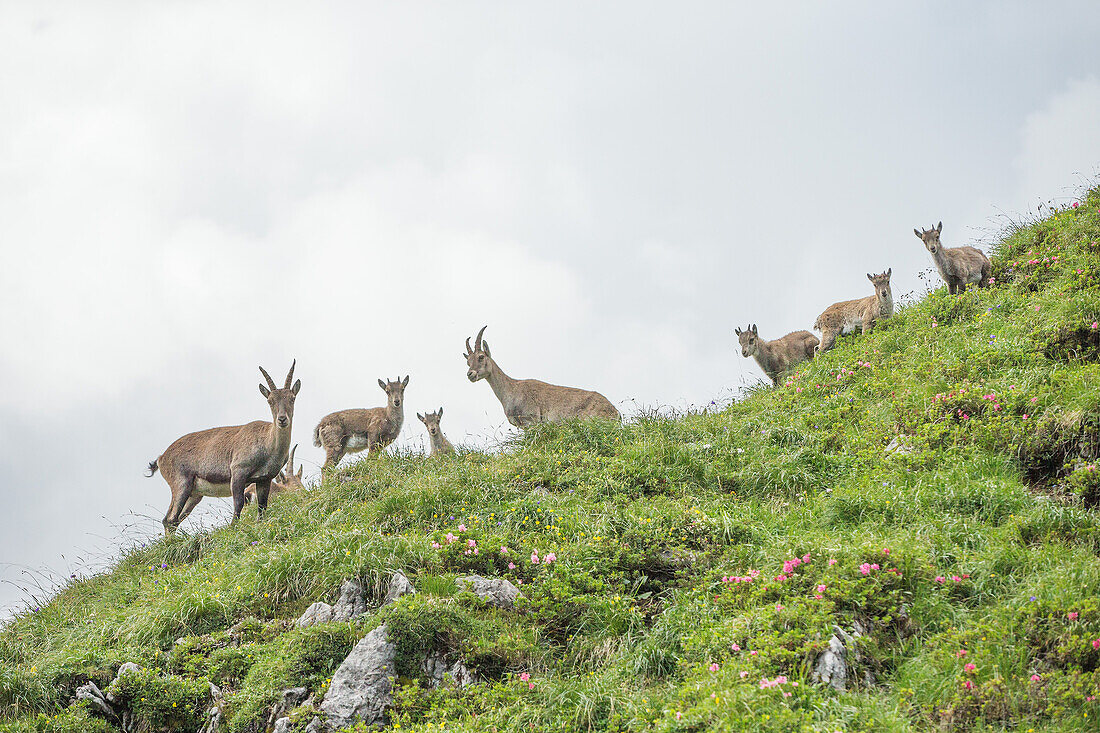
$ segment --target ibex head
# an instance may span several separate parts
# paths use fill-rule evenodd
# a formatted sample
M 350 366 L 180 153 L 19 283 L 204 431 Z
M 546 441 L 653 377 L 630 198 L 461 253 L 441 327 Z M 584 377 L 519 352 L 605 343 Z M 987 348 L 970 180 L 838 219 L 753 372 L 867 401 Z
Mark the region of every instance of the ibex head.
M 426 427 L 430 435 L 434 437 L 440 432 L 440 421 L 443 414 L 443 409 L 441 406 L 437 412 L 431 412 L 424 414 L 417 413 L 417 417 Z
M 867 274 L 867 278 L 874 284 L 877 296 L 883 299 L 891 297 L 890 279 L 892 272 L 892 268 L 885 272 L 877 275 Z
M 922 228 L 919 230 L 915 228 L 914 231 L 915 235 L 922 240 L 925 246 L 932 255 L 935 255 L 939 250 L 941 246 L 940 241 L 940 234 L 942 231 L 942 220 L 936 227 L 926 230 Z
M 267 386 L 259 384 L 260 391 L 267 400 L 271 409 L 274 423 L 280 428 L 285 428 L 289 426 L 293 417 L 295 399 L 301 387 L 300 379 L 291 384 L 296 363 L 295 359 L 289 371 L 283 388 L 278 388 L 266 370 L 261 365 L 259 369 L 267 382 Z
M 304 472 L 304 465 L 300 466 L 295 474 L 294 467 L 294 456 L 297 444 L 291 450 L 285 470 L 281 471 L 277 479 L 277 483 L 280 484 L 282 490 L 289 491 L 304 490 L 303 476 Z
M 743 357 L 752 357 L 758 352 L 759 344 L 759 338 L 756 324 L 752 324 L 747 329 L 743 331 L 739 328 L 735 328 L 735 333 L 738 337 L 742 350 Z
M 473 349 L 470 345 L 470 339 L 466 338 L 466 352 L 465 357 L 468 366 L 467 377 L 472 383 L 487 378 L 492 372 L 493 364 L 488 343 L 481 339 L 487 326 L 483 326 L 477 335 Z
M 404 390 L 409 382 L 409 376 L 405 376 L 403 380 L 399 377 L 393 381 L 379 379 L 378 384 L 387 393 L 388 401 L 388 406 L 393 409 L 398 409 L 402 407 Z

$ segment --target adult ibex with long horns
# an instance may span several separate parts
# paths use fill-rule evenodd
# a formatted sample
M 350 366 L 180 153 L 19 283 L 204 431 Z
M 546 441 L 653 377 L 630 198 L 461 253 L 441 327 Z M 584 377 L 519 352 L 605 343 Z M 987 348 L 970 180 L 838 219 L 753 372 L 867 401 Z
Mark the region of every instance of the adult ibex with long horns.
M 171 489 L 172 500 L 163 521 L 166 536 L 171 534 L 205 496 L 223 497 L 232 496 L 234 503 L 234 521 L 239 517 L 245 503 L 245 488 L 255 482 L 258 512 L 262 516 L 266 509 L 272 480 L 287 462 L 295 400 L 301 385 L 300 379 L 291 386 L 295 365 L 291 365 L 283 388 L 278 388 L 268 373 L 260 367 L 268 386 L 259 385 L 260 392 L 268 400 L 273 422 L 257 421 L 237 426 L 218 427 L 185 435 L 174 442 L 149 466 L 149 477 L 159 470 Z
M 470 346 L 470 338 L 466 339 L 466 360 L 468 368 L 467 377 L 472 382 L 486 379 L 503 407 L 508 422 L 519 428 L 525 428 L 540 422 L 557 422 L 572 419 L 584 419 L 597 418 L 621 420 L 621 414 L 608 399 L 598 392 L 550 384 L 534 379 L 513 379 L 503 372 L 491 356 L 489 346 L 482 338 L 487 326 L 483 326 L 477 335 L 474 347 Z

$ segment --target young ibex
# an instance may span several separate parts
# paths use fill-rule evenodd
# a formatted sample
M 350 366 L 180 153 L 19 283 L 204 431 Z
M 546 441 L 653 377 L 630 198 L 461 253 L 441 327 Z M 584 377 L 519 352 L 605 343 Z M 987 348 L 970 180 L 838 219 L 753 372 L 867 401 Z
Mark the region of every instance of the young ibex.
M 790 333 L 779 339 L 768 341 L 759 338 L 756 323 L 744 331 L 739 328 L 734 329 L 738 337 L 744 357 L 754 357 L 762 369 L 775 385 L 779 385 L 782 374 L 799 363 L 812 359 L 819 341 L 811 332 L 803 330 Z
M 894 307 L 890 280 L 892 268 L 879 275 L 867 274 L 867 278 L 873 283 L 875 290 L 874 295 L 859 299 L 835 303 L 824 311 L 817 319 L 813 328 L 822 332 L 821 340 L 817 348 L 817 352 L 824 352 L 832 348 L 838 335 L 851 333 L 859 326 L 865 334 L 871 333 L 876 322 L 892 316 Z
M 467 377 L 472 383 L 486 378 L 503 407 L 508 422 L 517 427 L 524 428 L 540 422 L 555 422 L 578 418 L 599 418 L 621 420 L 621 415 L 608 399 L 598 392 L 555 385 L 532 379 L 519 380 L 511 378 L 503 372 L 490 355 L 489 345 L 481 339 L 487 326 L 483 326 L 477 335 L 474 347 L 470 348 L 470 339 L 466 339 L 467 352 L 465 356 L 468 367 Z
M 946 248 L 940 243 L 940 235 L 942 231 L 942 221 L 936 227 L 928 230 L 914 230 L 915 235 L 920 238 L 932 256 L 937 269 L 948 286 L 950 294 L 962 293 L 966 291 L 967 285 L 976 283 L 980 287 L 987 287 L 992 273 L 991 263 L 986 255 L 976 248 L 969 246 Z
M 409 375 L 402 380 L 388 381 L 378 380 L 378 384 L 387 394 L 388 399 L 386 408 L 348 409 L 332 413 L 323 418 L 314 430 L 313 439 L 315 447 L 325 447 L 326 457 L 322 470 L 336 465 L 347 452 L 355 453 L 367 449 L 370 456 L 390 445 L 397 437 L 403 425 L 403 393 L 409 381 Z
M 300 379 L 291 386 L 295 364 L 291 366 L 283 388 L 277 388 L 267 371 L 259 367 L 269 386 L 258 386 L 271 408 L 273 422 L 255 421 L 245 425 L 214 428 L 186 435 L 177 440 L 160 456 L 149 464 L 149 477 L 159 470 L 171 489 L 172 501 L 163 522 L 166 536 L 170 535 L 205 496 L 221 497 L 232 496 L 234 503 L 234 520 L 238 519 L 245 503 L 245 489 L 249 483 L 256 483 L 257 506 L 260 516 L 266 511 L 272 480 L 287 462 L 295 400 L 301 386 Z
M 286 468 L 280 472 L 276 478 L 272 480 L 269 495 L 269 500 L 279 493 L 300 491 L 305 489 L 303 480 L 304 466 L 300 466 L 296 474 L 294 470 L 294 458 L 297 445 L 295 445 L 290 452 Z M 256 484 L 252 483 L 245 490 L 246 503 L 250 503 L 256 497 Z
M 440 422 L 443 414 L 443 409 L 441 406 L 437 412 L 430 412 L 423 414 L 417 413 L 418 419 L 424 424 L 428 431 L 430 440 L 431 450 L 430 455 L 452 454 L 456 452 L 453 446 L 443 433 L 440 426 Z

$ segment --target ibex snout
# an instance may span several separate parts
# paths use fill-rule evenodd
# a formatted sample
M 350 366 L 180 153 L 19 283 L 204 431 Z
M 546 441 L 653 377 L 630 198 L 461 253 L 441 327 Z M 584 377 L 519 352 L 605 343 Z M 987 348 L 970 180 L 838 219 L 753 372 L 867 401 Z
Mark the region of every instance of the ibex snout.
M 467 373 L 467 376 L 470 382 L 477 382 L 477 372 L 471 368 Z
M 277 420 L 279 427 L 286 427 L 289 423 L 289 418 L 284 414 L 278 416 Z

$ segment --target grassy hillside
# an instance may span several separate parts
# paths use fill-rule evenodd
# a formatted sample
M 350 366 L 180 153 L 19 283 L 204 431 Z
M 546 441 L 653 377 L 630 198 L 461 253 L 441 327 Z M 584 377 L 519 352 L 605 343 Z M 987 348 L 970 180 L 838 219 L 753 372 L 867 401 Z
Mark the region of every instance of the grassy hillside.
M 337 665 L 363 634 L 385 621 L 398 644 L 400 683 L 389 725 L 403 731 L 741 730 L 896 731 L 939 729 L 1069 731 L 1096 729 L 1100 711 L 1100 476 L 1092 466 L 1100 450 L 1100 187 L 1074 206 L 1012 231 L 994 248 L 995 288 L 950 297 L 944 288 L 905 308 L 868 337 L 850 337 L 774 389 L 761 389 L 720 412 L 610 424 L 545 425 L 497 454 L 469 453 L 440 461 L 405 455 L 358 463 L 307 495 L 279 500 L 262 523 L 251 513 L 236 526 L 132 549 L 109 574 L 73 581 L 43 607 L 23 614 L 0 632 L 0 731 L 111 730 L 80 705 L 66 708 L 76 686 L 90 679 L 106 687 L 121 662 L 136 661 L 147 670 L 119 691 L 138 714 L 173 730 L 197 730 L 208 679 L 226 690 L 228 731 L 254 730 L 283 689 L 301 684 L 322 693 Z M 315 599 L 332 600 L 342 579 L 358 575 L 381 597 L 381 585 L 395 568 L 407 572 L 420 593 L 354 621 L 297 629 L 292 622 Z M 863 630 L 852 686 L 843 694 L 811 681 L 811 670 L 835 627 Z M 471 573 L 511 578 L 527 596 L 515 612 L 498 611 L 454 590 L 453 577 Z M 427 690 L 418 685 L 418 662 L 429 648 L 463 659 L 481 681 L 463 690 Z M 303 709 L 292 716 L 299 731 L 313 714 Z

